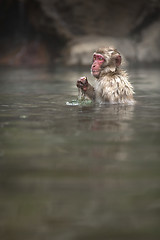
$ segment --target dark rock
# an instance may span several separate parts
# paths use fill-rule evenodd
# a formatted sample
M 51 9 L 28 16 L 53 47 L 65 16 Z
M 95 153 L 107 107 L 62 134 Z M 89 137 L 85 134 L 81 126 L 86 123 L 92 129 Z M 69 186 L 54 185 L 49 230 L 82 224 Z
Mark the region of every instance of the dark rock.
M 103 45 L 113 45 L 122 52 L 125 57 L 126 62 L 133 64 L 158 64 L 160 60 L 159 54 L 160 50 L 160 44 L 159 40 L 160 34 L 160 4 L 159 0 L 136 0 L 132 1 L 120 0 L 101 0 L 97 1 L 89 0 L 65 0 L 61 1 L 57 0 L 0 0 L 0 11 L 1 37 L 0 41 L 1 55 L 0 62 L 9 56 L 11 52 L 23 52 L 23 57 L 19 58 L 19 62 L 22 61 L 22 64 L 28 64 L 29 51 L 31 55 L 30 46 L 24 52 L 24 38 L 27 43 L 41 41 L 41 48 L 45 49 L 44 60 L 47 63 L 52 63 L 61 57 L 65 63 L 70 65 L 75 64 L 80 64 L 85 65 L 90 63 L 93 51 L 97 48 Z M 39 59 L 39 51 L 33 50 L 32 58 Z M 43 62 L 42 58 L 39 64 Z M 16 57 L 11 56 L 12 59 Z
M 18 66 L 29 66 L 31 67 L 48 65 L 49 63 L 49 58 L 48 53 L 44 44 L 41 43 L 36 41 L 32 41 L 34 42 L 27 43 L 17 48 L 16 48 L 10 52 L 5 56 L 0 59 L 0 63 L 1 65 Z

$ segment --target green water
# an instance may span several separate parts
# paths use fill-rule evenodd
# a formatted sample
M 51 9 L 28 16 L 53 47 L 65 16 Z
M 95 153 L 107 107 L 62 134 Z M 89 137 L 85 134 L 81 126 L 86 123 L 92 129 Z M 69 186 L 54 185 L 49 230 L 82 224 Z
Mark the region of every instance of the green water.
M 77 98 L 76 80 L 81 76 L 85 75 L 90 79 L 90 72 L 83 69 L 58 68 L 52 69 L 22 69 L 0 68 L 0 239 L 5 240 L 113 240 L 122 240 L 151 240 L 160 239 L 160 76 L 160 70 L 150 69 L 129 70 L 130 79 L 134 86 L 137 104 L 133 106 L 104 105 L 70 106 L 65 103 Z

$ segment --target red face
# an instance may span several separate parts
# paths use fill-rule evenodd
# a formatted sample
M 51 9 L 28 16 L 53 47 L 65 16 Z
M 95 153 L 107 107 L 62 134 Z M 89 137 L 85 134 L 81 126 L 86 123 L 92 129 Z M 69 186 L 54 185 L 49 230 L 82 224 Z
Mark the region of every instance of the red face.
M 103 55 L 96 53 L 93 55 L 93 62 L 91 68 L 92 75 L 97 78 L 99 77 L 101 70 L 101 66 L 105 61 L 105 59 Z

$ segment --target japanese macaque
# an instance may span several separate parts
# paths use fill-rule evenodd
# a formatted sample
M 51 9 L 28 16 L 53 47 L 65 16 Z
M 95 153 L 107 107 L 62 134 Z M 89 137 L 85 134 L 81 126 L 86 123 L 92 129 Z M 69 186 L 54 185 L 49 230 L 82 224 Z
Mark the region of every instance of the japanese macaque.
M 135 102 L 133 98 L 134 93 L 133 88 L 131 84 L 128 80 L 128 74 L 120 68 L 122 59 L 121 58 L 121 54 L 115 49 L 111 47 L 107 48 L 101 48 L 96 51 L 93 55 L 93 62 L 91 68 L 91 73 L 95 78 L 95 87 L 92 86 L 88 81 L 86 77 L 81 77 L 77 82 L 77 87 L 82 90 L 83 95 L 88 96 L 88 98 L 97 102 L 101 103 L 124 104 L 134 104 Z

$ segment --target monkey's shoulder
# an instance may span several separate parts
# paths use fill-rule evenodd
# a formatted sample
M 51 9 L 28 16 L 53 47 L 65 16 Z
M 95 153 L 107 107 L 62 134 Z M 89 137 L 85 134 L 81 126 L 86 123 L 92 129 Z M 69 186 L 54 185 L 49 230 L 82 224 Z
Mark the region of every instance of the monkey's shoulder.
M 107 75 L 102 78 L 101 81 L 97 82 L 95 88 L 96 88 L 97 96 L 101 96 L 102 100 L 107 101 L 114 103 L 125 103 L 129 100 L 130 101 L 133 97 L 133 88 L 129 81 L 128 80 L 128 76 L 126 72 L 120 73 L 121 74 L 116 73 L 118 74 Z
M 120 71 L 113 73 L 112 73 L 109 75 L 104 76 L 103 80 L 102 78 L 102 83 L 104 83 L 103 87 L 110 87 L 114 89 L 123 90 L 126 88 L 128 88 L 132 90 L 133 90 L 133 87 L 129 81 L 128 74 L 124 70 L 120 70 Z

